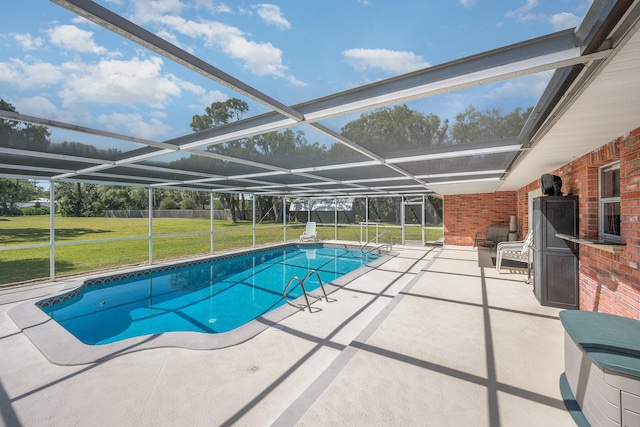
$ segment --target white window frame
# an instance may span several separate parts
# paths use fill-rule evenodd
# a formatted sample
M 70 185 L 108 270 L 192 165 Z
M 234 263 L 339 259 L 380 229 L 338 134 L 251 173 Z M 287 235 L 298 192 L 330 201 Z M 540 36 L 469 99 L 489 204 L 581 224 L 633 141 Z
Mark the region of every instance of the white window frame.
M 607 203 L 620 203 L 620 197 L 610 197 L 606 198 L 602 197 L 602 172 L 609 169 L 614 170 L 620 168 L 620 161 L 601 166 L 598 171 L 598 233 L 599 237 L 605 240 L 617 242 L 621 241 L 620 235 L 615 235 L 607 233 L 603 230 L 606 230 L 604 205 Z

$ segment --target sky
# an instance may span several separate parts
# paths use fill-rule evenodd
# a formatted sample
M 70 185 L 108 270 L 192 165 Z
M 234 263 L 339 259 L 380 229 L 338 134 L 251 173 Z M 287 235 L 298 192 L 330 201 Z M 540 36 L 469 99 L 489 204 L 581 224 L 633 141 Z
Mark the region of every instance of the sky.
M 587 0 L 393 0 L 332 0 L 312 1 L 288 0 L 271 2 L 195 0 L 99 0 L 101 5 L 287 105 L 293 105 L 405 73 L 497 48 L 579 25 L 591 2 Z M 165 141 L 191 132 L 189 125 L 194 114 L 202 114 L 210 103 L 236 97 L 248 101 L 251 115 L 267 112 L 266 108 L 192 71 L 76 15 L 52 2 L 44 0 L 3 2 L 0 18 L 0 97 L 14 106 L 21 113 L 157 141 Z M 413 102 L 411 108 L 445 117 L 453 117 L 470 105 L 509 111 L 517 106 L 533 106 L 551 75 L 551 71 L 535 75 Z M 326 124 L 338 131 L 351 116 Z

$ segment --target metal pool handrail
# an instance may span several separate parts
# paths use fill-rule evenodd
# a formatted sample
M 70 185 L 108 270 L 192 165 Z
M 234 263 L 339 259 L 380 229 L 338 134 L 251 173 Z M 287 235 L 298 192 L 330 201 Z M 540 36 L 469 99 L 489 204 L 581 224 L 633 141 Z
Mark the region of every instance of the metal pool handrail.
M 393 246 L 393 236 L 391 230 L 386 230 L 378 234 L 367 241 L 361 248 L 361 253 L 363 254 L 372 252 L 375 250 L 386 246 L 390 251 Z M 374 239 L 378 244 L 378 238 L 386 234 L 390 235 L 389 236 L 389 243 L 384 245 L 384 243 L 380 246 L 374 246 L 373 248 L 365 250 L 365 249 Z
M 285 287 L 283 293 L 283 299 L 290 305 L 299 309 L 304 310 L 305 306 L 301 304 L 295 303 L 287 299 L 287 293 L 288 289 L 293 282 L 296 281 L 300 284 L 306 303 L 307 308 L 309 309 L 309 313 L 311 313 L 311 309 L 309 300 L 308 295 L 318 300 L 322 300 L 322 296 L 317 295 L 306 292 L 304 285 L 308 279 L 312 274 L 315 274 L 317 278 L 325 298 L 327 302 L 329 301 L 322 281 L 319 274 L 316 270 L 309 270 L 303 279 L 301 279 L 297 276 L 293 276 Z

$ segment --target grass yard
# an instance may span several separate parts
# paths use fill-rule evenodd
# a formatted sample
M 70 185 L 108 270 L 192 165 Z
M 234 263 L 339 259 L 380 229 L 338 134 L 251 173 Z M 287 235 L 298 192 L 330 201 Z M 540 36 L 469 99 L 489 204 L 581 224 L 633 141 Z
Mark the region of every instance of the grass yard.
M 55 217 L 55 268 L 57 276 L 86 272 L 115 267 L 145 263 L 149 261 L 148 218 L 85 218 Z M 210 220 L 203 219 L 155 218 L 153 222 L 153 261 L 166 260 L 189 256 L 210 254 Z M 0 250 L 0 285 L 49 277 L 49 246 L 35 248 Z M 49 216 L 22 216 L 18 217 L 0 217 L 0 248 L 26 245 L 49 244 Z M 214 244 L 216 252 L 253 246 L 252 221 L 241 221 L 234 223 L 224 220 L 215 220 Z M 283 227 L 279 224 L 258 224 L 256 232 L 256 245 L 284 242 Z M 360 241 L 360 226 L 339 226 L 337 236 L 341 240 Z M 336 238 L 334 226 L 318 226 L 318 233 L 320 239 L 329 240 Z M 301 224 L 287 225 L 287 240 L 297 240 L 304 228 Z M 426 240 L 436 240 L 442 237 L 442 229 L 425 229 Z M 407 228 L 406 239 L 421 240 L 420 227 Z M 401 229 L 389 227 L 393 234 L 393 242 L 401 242 Z M 116 239 L 127 238 L 129 240 L 110 240 L 103 242 L 94 242 L 100 239 Z M 369 237 L 373 237 L 374 230 L 370 230 Z

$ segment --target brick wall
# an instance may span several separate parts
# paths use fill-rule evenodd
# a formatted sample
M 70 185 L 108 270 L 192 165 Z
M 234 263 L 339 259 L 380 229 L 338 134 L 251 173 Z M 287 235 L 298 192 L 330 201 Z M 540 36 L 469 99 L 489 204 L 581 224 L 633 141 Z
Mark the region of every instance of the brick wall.
M 486 232 L 489 225 L 494 224 L 509 225 L 510 215 L 517 215 L 517 192 L 497 192 L 493 193 L 462 195 L 444 196 L 444 243 L 455 245 L 473 245 L 473 240 L 476 232 Z
M 580 309 L 615 314 L 640 319 L 640 127 L 629 134 L 611 142 L 554 171 L 541 171 L 540 174 L 552 173 L 561 177 L 563 181 L 562 193 L 577 195 L 579 200 L 579 222 L 580 236 L 588 240 L 598 239 L 598 176 L 600 167 L 619 160 L 621 164 L 621 240 L 625 245 L 621 253 L 613 253 L 586 245 L 580 245 Z M 537 180 L 515 192 L 499 192 L 487 194 L 444 196 L 444 243 L 455 245 L 473 245 L 473 237 L 477 231 L 485 231 L 491 223 L 508 224 L 510 215 L 517 214 L 519 237 L 524 236 L 528 230 L 528 193 L 541 185 Z
M 640 319 L 640 132 L 640 128 L 627 135 L 609 143 L 590 153 L 550 173 L 560 176 L 563 181 L 563 194 L 573 194 L 579 197 L 579 222 L 580 236 L 588 240 L 595 240 L 598 236 L 598 183 L 599 167 L 619 160 L 621 175 L 621 240 L 625 245 L 621 253 L 616 254 L 586 245 L 580 245 L 580 309 L 615 314 Z M 527 224 L 527 193 L 540 185 L 538 180 L 520 189 L 517 196 L 520 224 Z

